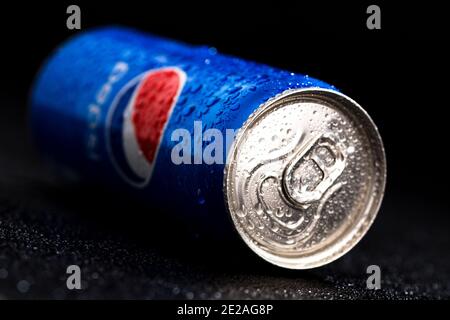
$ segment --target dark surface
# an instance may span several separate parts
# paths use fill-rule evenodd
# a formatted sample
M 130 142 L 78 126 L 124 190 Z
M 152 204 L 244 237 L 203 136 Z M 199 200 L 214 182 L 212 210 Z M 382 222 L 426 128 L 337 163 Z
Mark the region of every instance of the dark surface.
M 345 5 L 325 2 L 298 1 L 294 4 L 268 4 L 248 5 L 219 2 L 213 7 L 207 4 L 175 6 L 173 2 L 129 1 L 115 4 L 109 1 L 81 2 L 83 29 L 108 24 L 120 24 L 191 43 L 213 45 L 223 52 L 309 75 L 331 83 L 356 100 L 369 112 L 380 130 L 386 147 L 388 174 L 386 195 L 378 217 L 366 236 L 351 252 L 332 264 L 310 271 L 293 271 L 277 268 L 261 260 L 239 241 L 211 241 L 192 231 L 190 227 L 175 221 L 170 213 L 143 206 L 132 199 L 101 186 L 88 183 L 72 184 L 59 179 L 40 162 L 31 145 L 26 128 L 26 100 L 32 80 L 40 64 L 56 45 L 76 32 L 65 29 L 67 3 L 40 2 L 24 7 L 21 3 L 8 2 L 3 8 L 5 14 L 0 21 L 2 73 L 0 91 L 0 298 L 266 298 L 383 299 L 450 298 L 450 221 L 448 199 L 448 173 L 445 156 L 448 143 L 446 104 L 447 82 L 442 75 L 448 56 L 445 46 L 448 36 L 443 25 L 446 20 L 438 12 L 447 12 L 435 4 L 416 6 L 407 2 L 398 5 L 379 3 L 382 9 L 382 30 L 368 31 L 365 25 L 365 10 L 371 2 Z M 83 290 L 70 293 L 66 288 L 66 267 L 73 263 L 82 268 Z M 380 265 L 382 273 L 382 289 L 374 292 L 366 289 L 366 267 L 373 264 Z M 172 227 L 170 235 L 164 234 L 166 224 Z
M 180 234 L 178 238 L 169 240 L 155 226 L 165 221 L 150 221 L 141 216 L 155 214 L 151 210 L 132 203 L 132 199 L 121 197 L 90 185 L 62 183 L 41 165 L 29 144 L 22 124 L 25 116 L 15 101 L 2 101 L 0 124 L 8 134 L 0 136 L 0 164 L 2 171 L 0 178 L 0 298 L 245 298 L 332 299 L 387 298 L 391 299 L 450 298 L 450 293 L 448 217 L 444 215 L 444 208 L 434 207 L 417 199 L 402 199 L 393 196 L 389 187 L 383 206 L 373 227 L 357 247 L 341 259 L 325 267 L 307 271 L 288 271 L 269 265 L 238 243 L 229 248 L 220 243 L 216 246 L 201 238 Z M 83 291 L 71 292 L 65 288 L 65 268 L 73 263 L 82 268 Z M 380 265 L 382 272 L 382 289 L 375 292 L 366 289 L 366 267 L 372 264 Z M 423 219 L 432 215 L 434 219 Z

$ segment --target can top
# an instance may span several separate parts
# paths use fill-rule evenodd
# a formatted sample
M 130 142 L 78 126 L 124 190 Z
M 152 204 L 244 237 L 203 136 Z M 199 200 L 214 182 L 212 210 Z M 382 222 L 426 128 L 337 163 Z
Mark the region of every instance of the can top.
M 250 248 L 263 258 L 276 265 L 294 269 L 308 269 L 326 264 L 345 254 L 364 236 L 377 214 L 384 192 L 386 173 L 386 163 L 382 140 L 375 125 L 368 115 L 356 102 L 339 92 L 318 88 L 287 90 L 263 104 L 252 114 L 239 131 L 229 153 L 224 175 L 225 200 L 237 231 Z

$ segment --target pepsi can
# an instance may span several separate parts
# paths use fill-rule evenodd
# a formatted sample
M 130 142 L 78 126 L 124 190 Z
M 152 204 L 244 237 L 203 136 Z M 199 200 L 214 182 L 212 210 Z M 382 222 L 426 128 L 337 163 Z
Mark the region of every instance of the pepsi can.
M 383 145 L 376 127 L 368 115 L 358 104 L 331 85 L 313 78 L 219 54 L 214 48 L 188 45 L 122 28 L 103 28 L 80 34 L 57 49 L 44 65 L 37 76 L 31 94 L 31 125 L 34 138 L 42 153 L 65 172 L 113 185 L 135 195 L 152 206 L 165 207 L 167 211 L 210 226 L 211 230 L 223 230 L 231 226 L 251 249 L 264 259 L 278 266 L 296 269 L 314 268 L 329 263 L 346 253 L 364 236 L 377 214 L 384 192 L 386 169 Z

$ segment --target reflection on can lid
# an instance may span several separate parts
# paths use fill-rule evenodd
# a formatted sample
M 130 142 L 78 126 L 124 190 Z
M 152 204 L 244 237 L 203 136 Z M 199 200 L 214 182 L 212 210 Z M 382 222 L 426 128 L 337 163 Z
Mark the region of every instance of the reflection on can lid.
M 344 95 L 335 91 L 317 88 L 289 90 L 271 99 L 259 107 L 249 118 L 240 130 L 229 153 L 224 180 L 226 201 L 235 226 L 240 235 L 250 248 L 263 258 L 276 265 L 294 269 L 308 269 L 326 264 L 345 254 L 364 236 L 377 214 L 384 192 L 386 173 L 385 155 L 380 135 L 370 117 L 356 102 Z

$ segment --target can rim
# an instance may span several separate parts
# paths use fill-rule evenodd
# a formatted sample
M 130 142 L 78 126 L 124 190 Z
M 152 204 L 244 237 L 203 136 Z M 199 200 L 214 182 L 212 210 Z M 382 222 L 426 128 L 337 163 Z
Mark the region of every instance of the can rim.
M 223 185 L 225 206 L 232 219 L 234 227 L 239 235 L 251 250 L 265 260 L 275 265 L 290 269 L 307 269 L 319 267 L 332 262 L 346 254 L 349 251 L 361 240 L 368 231 L 373 223 L 380 209 L 385 190 L 387 173 L 386 158 L 384 146 L 377 127 L 367 112 L 355 101 L 344 94 L 334 90 L 317 87 L 309 87 L 311 88 L 288 89 L 269 99 L 258 107 L 252 113 L 239 129 L 229 151 L 224 171 L 224 176 Z M 339 104 L 347 110 L 353 115 L 359 113 L 362 119 L 369 124 L 364 130 L 375 141 L 371 141 L 372 148 L 379 154 L 379 176 L 378 195 L 372 198 L 366 205 L 364 209 L 364 214 L 360 215 L 352 230 L 344 232 L 342 236 L 329 244 L 323 249 L 309 257 L 293 257 L 281 256 L 263 249 L 250 238 L 247 234 L 238 227 L 239 223 L 236 219 L 229 204 L 230 200 L 230 188 L 229 184 L 231 179 L 232 160 L 236 152 L 236 148 L 242 140 L 247 128 L 254 122 L 252 121 L 278 104 L 280 101 L 295 95 L 305 96 L 326 97 L 336 104 Z

